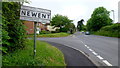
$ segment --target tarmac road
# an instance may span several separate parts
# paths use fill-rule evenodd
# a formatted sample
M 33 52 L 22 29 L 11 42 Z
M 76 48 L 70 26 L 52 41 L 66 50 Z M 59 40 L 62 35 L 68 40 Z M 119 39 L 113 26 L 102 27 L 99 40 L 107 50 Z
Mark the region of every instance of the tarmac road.
M 67 64 L 67 66 L 94 66 L 90 68 L 95 68 L 97 67 L 93 67 L 96 66 L 84 55 L 80 52 L 74 49 L 61 44 L 50 42 L 47 41 L 48 43 L 56 47 L 62 51 L 64 55 L 66 64 Z
M 62 46 L 67 46 L 81 51 L 83 52 L 88 56 L 90 57 L 88 58 L 96 64 L 96 65 L 101 66 L 118 66 L 118 38 L 106 37 L 102 36 L 90 35 L 85 35 L 79 32 L 76 32 L 76 33 L 72 35 L 67 37 L 53 38 L 38 38 L 36 39 L 46 41 L 58 43 L 64 45 Z

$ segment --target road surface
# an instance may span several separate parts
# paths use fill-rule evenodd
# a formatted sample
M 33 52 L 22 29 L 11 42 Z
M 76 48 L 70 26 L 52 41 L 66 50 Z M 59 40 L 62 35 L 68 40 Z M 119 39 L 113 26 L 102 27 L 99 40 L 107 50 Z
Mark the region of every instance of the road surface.
M 66 66 L 92 66 L 89 68 L 97 68 L 94 63 L 93 63 L 83 54 L 77 50 L 74 49 L 64 45 L 56 43 L 46 41 L 48 42 L 48 43 L 56 47 L 60 50 L 61 50 L 64 55 L 65 61 L 65 63 L 68 65 Z M 69 68 L 70 67 L 68 67 L 68 68 Z
M 53 38 L 38 38 L 36 39 L 46 41 L 53 42 L 65 45 L 66 46 L 79 50 L 85 53 L 89 58 L 91 60 L 97 65 L 100 66 L 118 66 L 118 38 L 106 37 L 102 36 L 90 35 L 85 35 L 79 32 L 76 32 L 76 33 L 72 35 L 67 37 Z

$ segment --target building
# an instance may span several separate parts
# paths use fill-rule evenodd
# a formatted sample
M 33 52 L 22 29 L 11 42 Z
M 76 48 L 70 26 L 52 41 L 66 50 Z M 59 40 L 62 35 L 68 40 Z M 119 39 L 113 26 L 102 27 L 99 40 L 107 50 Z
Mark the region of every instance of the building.
M 56 31 L 56 29 L 61 29 L 59 27 L 55 27 L 50 25 L 47 25 L 47 30 L 51 32 L 52 31 Z
M 24 26 L 25 24 L 26 28 L 25 30 L 27 31 L 27 34 L 34 34 L 34 22 L 30 21 L 24 21 Z M 42 22 L 38 22 L 37 25 L 37 31 L 36 32 L 38 35 L 41 30 L 45 30 L 46 31 L 47 30 L 47 26 L 46 25 L 41 23 Z
M 49 32 L 53 31 L 56 31 L 56 29 L 61 29 L 59 27 L 55 27 L 50 25 L 50 23 L 43 24 L 40 22 L 38 22 L 37 25 L 37 29 L 36 33 L 39 34 L 41 30 L 42 32 L 43 30 L 46 31 L 51 31 Z M 34 34 L 34 22 L 30 21 L 24 21 L 24 26 L 25 24 L 26 28 L 25 30 L 27 31 L 27 34 Z
M 24 21 L 24 25 L 26 26 L 25 31 L 26 29 L 27 34 L 34 34 L 34 22 L 28 21 Z

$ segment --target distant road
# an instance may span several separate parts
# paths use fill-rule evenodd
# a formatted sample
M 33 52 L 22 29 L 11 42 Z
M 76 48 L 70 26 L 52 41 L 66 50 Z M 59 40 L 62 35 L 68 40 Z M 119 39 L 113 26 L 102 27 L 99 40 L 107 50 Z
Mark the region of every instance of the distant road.
M 76 32 L 76 33 L 72 35 L 67 37 L 55 38 L 38 38 L 38 40 L 48 41 L 62 44 L 66 46 L 68 46 L 82 51 L 87 55 L 88 55 L 91 60 L 95 63 L 100 66 L 118 66 L 118 38 L 106 37 L 102 36 L 90 35 L 85 35 L 79 32 Z

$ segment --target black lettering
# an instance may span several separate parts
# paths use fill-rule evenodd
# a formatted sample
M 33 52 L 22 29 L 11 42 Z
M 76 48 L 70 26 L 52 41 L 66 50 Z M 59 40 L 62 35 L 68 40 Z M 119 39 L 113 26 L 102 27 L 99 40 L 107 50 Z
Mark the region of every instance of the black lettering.
M 40 17 L 41 13 L 38 13 L 38 18 L 42 18 Z
M 33 16 L 36 17 L 37 15 L 37 13 L 36 12 L 32 12 L 32 18 Z
M 50 15 L 48 13 L 47 17 L 48 15 L 48 19 L 50 19 Z
M 30 16 L 30 11 L 27 11 L 27 16 Z
M 46 18 L 46 14 L 42 14 L 42 18 Z
M 26 15 L 26 11 L 22 10 L 21 11 L 21 15 L 25 15 L 24 16 Z

